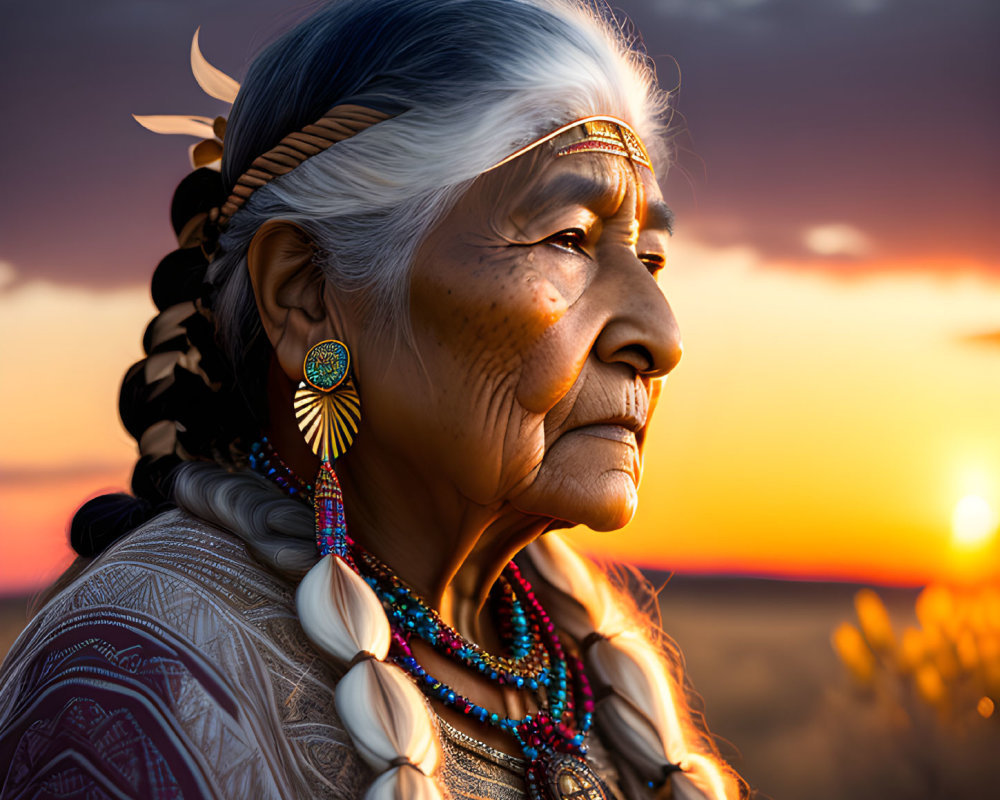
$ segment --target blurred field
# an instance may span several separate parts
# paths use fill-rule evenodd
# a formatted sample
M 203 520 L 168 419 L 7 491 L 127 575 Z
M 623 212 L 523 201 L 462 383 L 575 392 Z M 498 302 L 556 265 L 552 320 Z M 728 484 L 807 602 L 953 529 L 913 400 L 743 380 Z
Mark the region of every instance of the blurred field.
M 723 739 L 722 752 L 760 795 L 778 800 L 818 800 L 869 797 L 895 800 L 911 796 L 893 793 L 864 795 L 849 785 L 851 776 L 879 766 L 866 764 L 873 744 L 863 740 L 853 741 L 853 753 L 841 753 L 848 726 L 844 721 L 857 711 L 853 689 L 830 644 L 830 633 L 839 622 L 852 616 L 855 585 L 738 579 L 706 579 L 674 577 L 660 593 L 664 628 L 682 648 L 691 680 L 703 699 L 710 730 Z M 916 590 L 891 590 L 885 597 L 895 620 L 910 620 Z
M 691 679 L 702 697 L 711 729 L 725 740 L 723 751 L 763 800 L 925 800 L 978 800 L 997 796 L 1000 779 L 1000 719 L 983 720 L 966 740 L 938 722 L 933 709 L 907 717 L 873 693 L 858 689 L 833 651 L 829 637 L 839 623 L 853 618 L 855 585 L 738 579 L 674 577 L 659 594 L 664 626 L 682 648 Z M 915 589 L 879 589 L 896 630 L 914 622 Z M 23 598 L 0 599 L 0 653 L 5 653 L 24 621 L 26 602 Z M 662 584 L 666 578 L 653 575 L 654 584 Z

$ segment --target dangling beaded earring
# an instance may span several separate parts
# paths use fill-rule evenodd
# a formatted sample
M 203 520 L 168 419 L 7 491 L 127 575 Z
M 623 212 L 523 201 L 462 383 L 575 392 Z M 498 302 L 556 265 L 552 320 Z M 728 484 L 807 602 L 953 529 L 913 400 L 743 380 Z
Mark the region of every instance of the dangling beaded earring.
M 294 410 L 297 423 L 307 443 L 322 462 L 314 484 L 315 532 L 321 557 L 333 553 L 343 558 L 348 558 L 346 526 L 341 488 L 332 464 L 353 444 L 360 420 L 360 400 L 350 374 L 350 352 L 343 342 L 331 339 L 322 341 L 312 347 L 305 356 L 303 366 L 304 380 L 300 382 L 294 398 Z
M 333 464 L 353 443 L 360 421 L 360 399 L 350 374 L 351 359 L 349 350 L 343 342 L 331 339 L 319 342 L 307 352 L 303 365 L 304 380 L 300 382 L 293 401 L 296 421 L 306 441 L 321 463 L 312 491 L 315 517 L 315 533 L 320 559 L 299 584 L 296 595 L 300 621 L 308 637 L 322 650 L 343 663 L 348 663 L 360 653 L 368 653 L 380 661 L 386 657 L 391 637 L 389 625 L 379 600 L 353 567 L 341 489 Z M 316 613 L 302 613 L 303 607 Z

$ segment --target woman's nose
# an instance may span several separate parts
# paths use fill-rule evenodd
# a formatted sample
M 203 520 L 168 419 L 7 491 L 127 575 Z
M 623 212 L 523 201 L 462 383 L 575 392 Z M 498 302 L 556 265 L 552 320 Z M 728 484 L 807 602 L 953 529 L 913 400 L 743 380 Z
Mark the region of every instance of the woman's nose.
M 622 264 L 607 275 L 602 288 L 610 305 L 608 321 L 595 343 L 597 357 L 607 363 L 625 363 L 645 377 L 660 377 L 670 372 L 680 360 L 682 349 L 680 330 L 667 300 L 653 276 L 642 262 L 630 254 L 632 263 Z

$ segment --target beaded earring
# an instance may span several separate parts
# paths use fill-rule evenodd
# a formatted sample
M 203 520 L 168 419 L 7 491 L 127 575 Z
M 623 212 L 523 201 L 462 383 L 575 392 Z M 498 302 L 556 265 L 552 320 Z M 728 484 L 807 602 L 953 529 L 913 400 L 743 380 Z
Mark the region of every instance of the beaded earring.
M 307 443 L 321 462 L 313 490 L 317 544 L 321 555 L 335 554 L 347 558 L 347 537 L 341 488 L 332 464 L 353 444 L 360 420 L 360 399 L 350 374 L 351 359 L 349 350 L 343 342 L 331 339 L 318 342 L 306 354 L 303 365 L 304 380 L 300 382 L 294 398 L 294 410 L 296 421 Z

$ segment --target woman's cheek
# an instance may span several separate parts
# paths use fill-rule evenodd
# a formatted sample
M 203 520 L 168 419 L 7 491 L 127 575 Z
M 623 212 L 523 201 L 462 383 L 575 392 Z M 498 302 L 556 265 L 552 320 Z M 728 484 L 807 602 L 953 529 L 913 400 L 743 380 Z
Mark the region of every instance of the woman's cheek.
M 483 360 L 510 363 L 516 360 L 565 314 L 569 303 L 557 286 L 533 265 L 533 253 L 525 253 L 519 248 L 510 248 L 513 252 L 491 257 L 480 257 L 474 268 L 462 274 L 453 274 L 446 268 L 421 277 L 415 277 L 411 287 L 411 314 L 416 331 L 425 327 L 440 343 L 453 349 L 457 358 L 470 362 Z
M 593 331 L 572 313 L 564 316 L 547 330 L 524 355 L 520 370 L 517 394 L 518 403 L 529 411 L 539 414 L 546 414 L 569 394 L 580 375 L 589 354 L 593 340 Z

